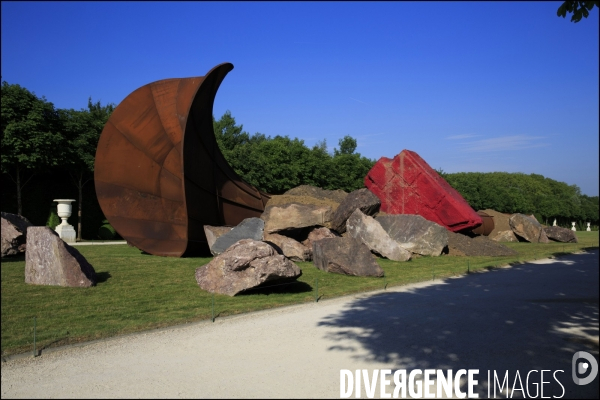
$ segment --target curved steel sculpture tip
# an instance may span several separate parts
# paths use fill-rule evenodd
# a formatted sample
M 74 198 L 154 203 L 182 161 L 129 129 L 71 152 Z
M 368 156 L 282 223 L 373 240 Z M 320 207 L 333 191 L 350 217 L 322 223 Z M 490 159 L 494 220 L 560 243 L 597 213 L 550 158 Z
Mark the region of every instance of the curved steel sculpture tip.
M 104 215 L 119 234 L 131 244 L 148 253 L 162 256 L 209 255 L 203 225 L 236 225 L 244 219 L 261 215 L 269 196 L 242 180 L 227 163 L 217 144 L 213 128 L 213 105 L 216 92 L 227 73 L 233 69 L 232 63 L 224 63 L 215 67 L 202 77 L 165 79 L 142 86 L 126 97 L 116 108 L 103 129 L 96 152 L 94 179 L 97 196 Z

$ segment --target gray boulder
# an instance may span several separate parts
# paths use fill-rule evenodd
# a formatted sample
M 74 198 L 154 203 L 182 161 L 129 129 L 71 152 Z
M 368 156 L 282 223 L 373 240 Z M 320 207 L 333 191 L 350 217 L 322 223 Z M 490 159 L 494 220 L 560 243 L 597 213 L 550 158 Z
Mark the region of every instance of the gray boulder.
M 289 237 L 273 233 L 272 235 L 267 233 L 264 237 L 264 241 L 273 245 L 276 251 L 280 254 L 282 254 L 289 259 L 293 261 L 310 261 L 312 253 L 311 250 L 301 243 Z
M 391 239 L 387 233 L 375 219 L 362 213 L 360 209 L 356 209 L 346 221 L 348 236 L 359 240 L 367 246 L 371 250 L 391 260 L 398 261 L 406 261 L 410 260 L 412 253 L 404 248 L 397 242 Z
M 545 227 L 543 229 L 547 237 L 551 240 L 566 243 L 578 243 L 578 239 L 574 231 L 570 229 L 564 228 L 557 226 L 551 226 Z
M 243 220 L 240 224 L 233 228 L 228 232 L 223 234 L 216 239 L 213 245 L 210 249 L 211 253 L 215 256 L 222 253 L 235 243 L 243 239 L 251 239 L 259 241 L 263 240 L 264 228 L 264 221 L 259 218 L 248 218 Z
M 201 288 L 210 292 L 224 294 L 231 296 L 252 288 L 296 280 L 302 273 L 298 267 L 284 256 L 276 253 L 272 246 L 266 243 L 250 239 L 244 239 L 234 244 L 207 264 L 196 269 L 195 274 L 196 281 Z
M 490 235 L 488 237 L 492 240 L 498 242 L 518 242 L 518 238 L 517 238 L 512 230 L 505 230 L 503 231 L 494 231 L 494 236 Z
M 321 206 L 305 204 L 287 204 L 279 206 L 267 206 L 261 217 L 265 222 L 265 231 L 271 233 L 288 229 L 294 229 L 319 225 L 323 226 L 330 221 L 332 213 L 330 206 Z
M 541 224 L 535 219 L 525 215 L 516 213 L 518 214 L 513 214 L 509 220 L 510 227 L 515 234 L 526 241 L 534 243 L 549 243 L 549 240 Z
M 340 233 L 344 233 L 346 230 L 346 221 L 355 210 L 358 209 L 368 216 L 372 215 L 379 211 L 381 203 L 380 199 L 368 189 L 362 188 L 363 189 L 356 190 L 347 195 L 337 208 L 332 218 L 331 224 L 331 228 Z
M 313 262 L 316 267 L 323 271 L 348 275 L 359 276 L 368 276 L 381 277 L 385 274 L 383 270 L 377 263 L 376 258 L 365 244 L 356 239 L 348 237 L 337 237 L 335 238 L 327 238 L 313 242 Z
M 33 225 L 25 218 L 15 214 L 1 212 L 1 257 L 16 255 L 25 252 L 26 248 L 26 240 L 27 228 Z
M 31 284 L 76 287 L 89 287 L 96 285 L 96 277 L 95 270 L 77 250 L 63 241 L 56 232 L 48 227 L 40 227 L 32 226 L 27 229 L 27 249 L 25 255 L 25 282 Z
M 402 247 L 416 254 L 432 256 L 439 256 L 444 248 L 448 243 L 448 231 L 443 227 L 433 222 L 427 220 L 419 215 L 402 214 L 400 215 L 383 215 L 375 218 L 392 239 L 399 243 Z
M 497 242 L 492 240 L 485 236 L 477 236 L 473 238 L 462 234 L 449 231 L 448 234 L 448 254 L 452 256 L 454 255 L 459 256 L 514 256 L 518 254 L 515 250 L 509 248 Z
M 207 240 L 209 248 L 213 249 L 212 248 L 216 240 L 221 236 L 231 231 L 234 227 L 224 226 L 216 226 L 204 225 L 204 230 Z

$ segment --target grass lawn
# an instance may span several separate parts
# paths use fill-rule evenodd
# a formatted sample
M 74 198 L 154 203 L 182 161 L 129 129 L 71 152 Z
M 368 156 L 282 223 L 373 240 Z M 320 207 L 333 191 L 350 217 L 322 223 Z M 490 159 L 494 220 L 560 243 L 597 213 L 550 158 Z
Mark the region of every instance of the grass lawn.
M 33 351 L 34 316 L 36 318 L 36 348 L 40 349 L 212 318 L 212 301 L 213 295 L 199 288 L 194 277 L 195 268 L 208 263 L 212 258 L 168 258 L 143 254 L 140 250 L 125 245 L 83 246 L 76 247 L 94 267 L 99 279 L 97 286 L 90 288 L 70 288 L 24 284 L 24 256 L 3 258 L 1 268 L 1 337 L 2 355 Z M 386 278 L 370 278 L 352 277 L 322 272 L 309 262 L 297 263 L 303 272 L 298 283 L 256 290 L 234 297 L 214 294 L 214 313 L 217 317 L 307 302 L 315 301 L 318 281 L 318 298 L 324 299 L 392 286 L 462 274 L 479 269 L 544 258 L 598 246 L 598 232 L 577 232 L 579 244 L 552 243 L 548 244 L 508 243 L 508 246 L 518 251 L 518 257 L 420 257 L 404 263 L 377 259 L 385 272 Z

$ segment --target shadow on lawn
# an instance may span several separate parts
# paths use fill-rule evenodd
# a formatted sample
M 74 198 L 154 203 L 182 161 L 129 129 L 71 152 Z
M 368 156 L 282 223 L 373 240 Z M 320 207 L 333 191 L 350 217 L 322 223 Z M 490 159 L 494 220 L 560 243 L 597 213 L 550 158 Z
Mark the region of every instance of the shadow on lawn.
M 112 275 L 108 272 L 96 272 L 96 283 L 103 283 L 107 281 L 108 279 L 112 277 Z
M 260 286 L 246 290 L 238 294 L 237 296 L 242 296 L 260 294 L 264 295 L 277 294 L 290 294 L 310 292 L 313 290 L 312 286 L 304 282 L 296 281 L 284 283 Z
M 3 257 L 1 263 L 2 261 L 2 264 L 6 263 L 19 262 L 24 262 L 25 260 L 25 253 L 21 253 L 16 255 L 11 256 Z
M 509 388 L 513 387 L 518 369 L 524 387 L 528 371 L 535 370 L 529 381 L 529 388 L 534 396 L 535 387 L 532 382 L 540 383 L 540 370 L 552 370 L 544 375 L 544 396 L 561 396 L 563 390 L 552 375 L 557 369 L 556 377 L 564 387 L 564 398 L 598 398 L 598 378 L 588 385 L 582 386 L 575 385 L 571 376 L 571 363 L 574 352 L 583 351 L 590 353 L 598 360 L 598 248 L 585 254 L 573 254 L 553 260 L 545 264 L 526 263 L 469 275 L 420 288 L 368 296 L 354 301 L 341 311 L 326 317 L 319 322 L 319 326 L 331 328 L 325 337 L 332 342 L 329 351 L 345 352 L 351 357 L 364 363 L 363 369 L 368 369 L 371 362 L 391 363 L 395 369 L 407 369 L 407 374 L 414 369 L 479 369 L 479 384 L 474 388 L 481 398 L 486 398 L 488 389 L 487 372 L 495 370 L 502 380 L 507 370 Z M 516 390 L 515 396 L 522 397 L 523 392 Z M 394 387 L 393 380 L 388 392 Z

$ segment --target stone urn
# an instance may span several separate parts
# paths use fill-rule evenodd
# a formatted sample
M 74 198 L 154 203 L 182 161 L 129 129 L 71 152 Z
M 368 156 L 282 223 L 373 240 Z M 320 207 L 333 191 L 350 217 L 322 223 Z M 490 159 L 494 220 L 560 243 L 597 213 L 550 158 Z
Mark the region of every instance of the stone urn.
M 576 222 L 572 222 L 572 226 L 571 230 L 574 231 L 576 231 L 576 226 L 575 228 Z
M 72 225 L 68 224 L 67 219 L 71 216 L 72 212 L 72 207 L 71 203 L 77 200 L 73 199 L 56 199 L 52 201 L 58 202 L 57 209 L 57 214 L 62 220 L 61 224 L 57 225 L 55 229 L 61 239 L 68 243 L 72 243 L 76 242 L 76 231 Z
M 592 223 L 588 222 L 587 225 L 586 231 L 591 231 L 591 229 L 590 224 Z

